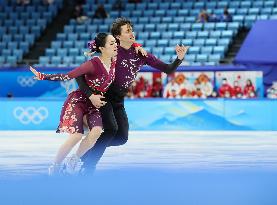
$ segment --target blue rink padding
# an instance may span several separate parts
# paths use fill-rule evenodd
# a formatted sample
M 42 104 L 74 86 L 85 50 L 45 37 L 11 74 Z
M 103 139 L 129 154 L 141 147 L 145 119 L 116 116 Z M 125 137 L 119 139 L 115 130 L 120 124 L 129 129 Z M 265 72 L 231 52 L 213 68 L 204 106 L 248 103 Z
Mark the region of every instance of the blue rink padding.
M 67 92 L 77 89 L 77 84 L 75 80 L 65 81 L 40 81 L 33 79 L 34 75 L 29 69 L 23 69 L 8 70 L 4 70 L 0 71 L 0 97 L 6 97 L 9 92 L 15 97 L 55 97 L 66 97 L 68 93 Z M 58 69 L 42 69 L 43 72 L 48 73 L 65 73 L 71 71 L 68 69 Z
M 136 130 L 140 131 L 145 130 L 178 130 L 182 131 L 189 130 L 252 130 L 277 131 L 277 100 L 270 100 L 266 99 L 252 100 L 212 99 L 170 100 L 172 99 L 145 99 L 143 100 L 126 100 L 125 105 L 128 116 L 130 126 L 130 130 Z M 56 100 L 51 100 L 47 99 L 43 100 L 42 99 L 16 99 L 10 100 L 4 99 L 0 100 L 1 113 L 0 118 L 0 130 L 55 130 L 59 122 L 59 116 L 64 99 Z

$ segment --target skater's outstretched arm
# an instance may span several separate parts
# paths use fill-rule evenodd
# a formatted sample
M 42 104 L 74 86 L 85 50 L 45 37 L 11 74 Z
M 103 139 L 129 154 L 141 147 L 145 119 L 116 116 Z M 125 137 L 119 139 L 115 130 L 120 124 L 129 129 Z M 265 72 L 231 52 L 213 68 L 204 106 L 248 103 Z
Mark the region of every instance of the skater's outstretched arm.
M 178 67 L 182 62 L 189 48 L 189 46 L 183 46 L 176 45 L 175 49 L 177 54 L 177 58 L 171 64 L 167 64 L 158 59 L 153 55 L 149 53 L 145 59 L 145 64 L 146 64 L 163 72 L 167 74 L 171 74 L 171 73 L 175 72 Z
M 46 74 L 39 72 L 31 66 L 30 65 L 30 70 L 34 73 L 35 77 L 34 78 L 38 80 L 42 80 L 61 81 L 66 81 L 72 79 L 73 79 L 84 74 L 92 73 L 95 72 L 95 69 L 91 61 L 88 61 L 71 71 L 65 74 Z

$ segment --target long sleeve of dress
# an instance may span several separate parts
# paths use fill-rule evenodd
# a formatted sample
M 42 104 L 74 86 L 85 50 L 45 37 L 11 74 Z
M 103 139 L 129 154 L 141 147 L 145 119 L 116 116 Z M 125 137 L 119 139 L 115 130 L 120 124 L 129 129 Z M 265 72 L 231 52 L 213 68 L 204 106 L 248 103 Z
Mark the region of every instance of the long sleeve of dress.
M 93 94 L 93 92 L 87 84 L 85 78 L 85 76 L 83 75 L 79 76 L 76 78 L 76 80 L 78 85 L 81 90 L 82 91 L 83 91 L 88 98 Z
M 146 58 L 145 56 L 145 63 L 150 66 L 159 70 L 167 74 L 171 74 L 171 73 L 175 72 L 178 67 L 182 62 L 182 60 L 179 60 L 177 57 L 171 64 L 167 64 L 158 59 L 153 55 L 149 53 L 148 54 Z
M 90 61 L 88 61 L 71 71 L 65 74 L 46 74 L 42 73 L 42 78 L 43 80 L 60 81 L 65 81 L 76 78 L 84 74 L 93 73 L 95 69 Z

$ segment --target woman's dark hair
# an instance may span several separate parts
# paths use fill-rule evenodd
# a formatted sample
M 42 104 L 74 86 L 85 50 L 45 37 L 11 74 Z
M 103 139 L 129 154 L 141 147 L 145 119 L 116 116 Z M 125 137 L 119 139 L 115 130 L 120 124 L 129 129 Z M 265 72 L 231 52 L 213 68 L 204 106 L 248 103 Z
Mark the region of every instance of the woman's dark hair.
M 252 87 L 253 84 L 251 80 L 249 79 L 248 78 L 246 83 L 248 84 L 249 83 Z
M 122 18 L 118 18 L 112 23 L 111 30 L 111 34 L 115 37 L 119 35 L 121 35 L 121 27 L 125 25 L 131 25 L 129 26 L 133 27 L 132 22 L 128 19 L 121 17 Z
M 98 48 L 103 47 L 104 47 L 106 43 L 107 39 L 107 36 L 111 34 L 107 33 L 98 33 L 94 39 L 93 41 L 88 42 L 88 45 L 89 51 L 84 52 L 84 55 L 87 56 L 92 56 L 95 52 L 100 53 L 101 53 L 100 49 Z
M 107 37 L 109 34 L 107 33 L 98 33 L 94 40 L 95 42 L 96 47 L 95 51 L 99 53 L 101 52 L 99 48 L 100 47 L 104 47 L 106 43 Z

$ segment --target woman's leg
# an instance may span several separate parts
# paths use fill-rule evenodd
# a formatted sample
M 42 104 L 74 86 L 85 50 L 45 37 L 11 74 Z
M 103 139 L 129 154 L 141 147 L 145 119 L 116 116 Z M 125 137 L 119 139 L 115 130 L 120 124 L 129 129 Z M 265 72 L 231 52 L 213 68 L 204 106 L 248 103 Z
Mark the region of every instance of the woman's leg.
M 89 133 L 81 142 L 76 152 L 76 155 L 80 158 L 90 149 L 94 146 L 97 140 L 100 136 L 103 131 L 101 126 L 94 126 Z
M 56 155 L 54 163 L 57 164 L 61 164 L 65 158 L 72 149 L 82 138 L 82 134 L 80 133 L 76 133 L 74 134 L 70 134 L 68 138 L 61 146 L 58 151 L 57 155 Z
M 86 113 L 87 107 L 86 98 L 81 92 L 77 90 L 68 95 L 66 100 L 63 105 L 60 117 L 60 122 L 58 127 L 57 132 L 63 132 L 76 133 L 74 134 L 70 134 L 69 138 L 67 139 L 59 149 L 57 154 L 53 165 L 49 169 L 49 174 L 51 175 L 60 172 L 63 168 L 62 162 L 76 144 L 81 141 L 84 131 L 83 128 L 83 121 L 84 113 Z M 76 165 L 78 161 L 70 160 L 73 158 L 71 157 L 67 160 L 66 164 L 72 163 Z
M 93 148 L 92 148 L 87 152 L 85 154 L 82 158 L 82 160 L 84 163 L 85 172 L 88 174 L 90 173 L 92 174 L 95 169 L 98 162 L 101 158 L 110 142 L 116 133 L 118 128 L 116 120 L 114 115 L 113 110 L 111 103 L 107 100 L 107 104 L 100 108 L 103 126 L 104 131 L 96 142 L 96 143 Z M 96 126 L 91 126 L 94 127 Z

